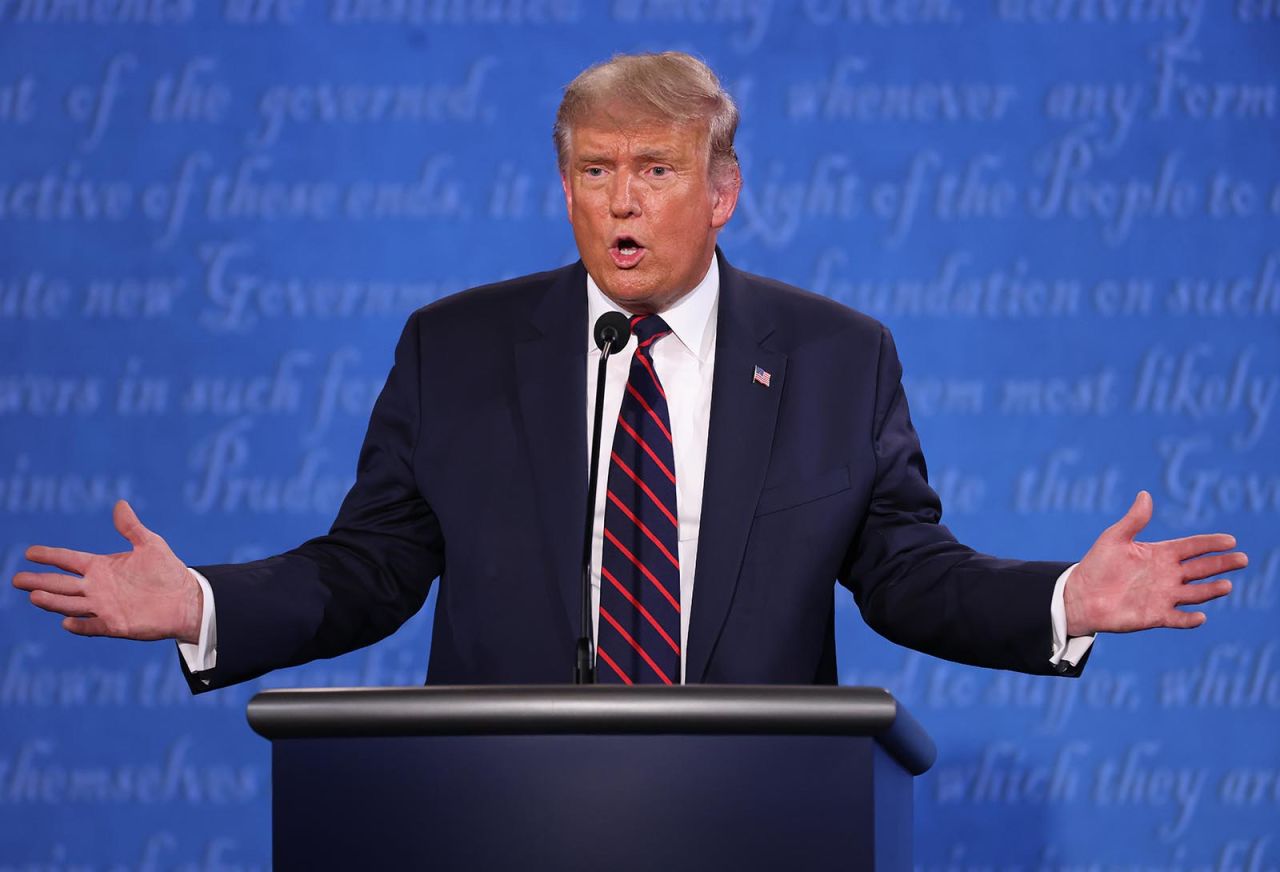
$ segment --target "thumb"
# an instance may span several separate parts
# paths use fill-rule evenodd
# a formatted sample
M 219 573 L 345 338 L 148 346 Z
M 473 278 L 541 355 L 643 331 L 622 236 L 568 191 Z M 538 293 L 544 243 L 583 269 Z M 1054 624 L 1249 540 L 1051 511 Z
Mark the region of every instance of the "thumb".
M 101 618 L 95 616 L 85 618 L 65 617 L 62 622 L 62 627 L 69 632 L 82 636 L 104 636 L 111 635 L 106 624 Z
M 1112 532 L 1127 540 L 1133 540 L 1147 525 L 1151 519 L 1153 511 L 1153 502 L 1150 494 L 1143 489 L 1137 495 L 1133 503 L 1125 515 L 1113 525 Z
M 149 530 L 143 525 L 127 501 L 121 499 L 114 505 L 113 516 L 113 522 L 118 532 L 135 547 L 141 545 L 150 534 Z

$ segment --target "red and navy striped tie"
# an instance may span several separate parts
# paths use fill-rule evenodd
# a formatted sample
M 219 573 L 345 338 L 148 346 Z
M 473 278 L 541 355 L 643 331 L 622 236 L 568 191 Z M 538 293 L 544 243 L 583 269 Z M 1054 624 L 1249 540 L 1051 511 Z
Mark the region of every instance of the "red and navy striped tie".
M 667 400 L 652 360 L 653 344 L 672 331 L 659 316 L 633 316 L 631 324 L 639 343 L 633 357 L 615 433 L 607 481 L 598 634 L 598 682 L 680 684 L 680 586 L 675 466 Z

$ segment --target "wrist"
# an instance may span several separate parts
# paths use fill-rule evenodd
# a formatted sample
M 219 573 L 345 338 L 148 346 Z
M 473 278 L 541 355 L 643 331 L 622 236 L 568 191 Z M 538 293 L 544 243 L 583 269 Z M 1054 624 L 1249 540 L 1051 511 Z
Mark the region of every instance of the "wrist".
M 1076 637 L 1092 635 L 1096 631 L 1090 624 L 1085 613 L 1085 609 L 1080 597 L 1076 593 L 1078 586 L 1078 567 L 1065 586 L 1063 592 L 1063 604 L 1066 622 L 1066 632 L 1068 637 Z
M 198 645 L 203 613 L 203 591 L 201 586 L 187 571 L 187 579 L 189 583 L 183 601 L 182 614 L 176 639 L 180 642 Z

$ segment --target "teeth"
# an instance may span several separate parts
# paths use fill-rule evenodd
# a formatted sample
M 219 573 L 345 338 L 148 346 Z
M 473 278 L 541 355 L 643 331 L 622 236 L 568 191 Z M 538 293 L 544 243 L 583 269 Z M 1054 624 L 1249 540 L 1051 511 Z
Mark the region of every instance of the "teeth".
M 638 250 L 637 246 L 631 245 L 624 245 L 619 247 L 619 252 L 624 255 L 630 255 L 634 254 Z

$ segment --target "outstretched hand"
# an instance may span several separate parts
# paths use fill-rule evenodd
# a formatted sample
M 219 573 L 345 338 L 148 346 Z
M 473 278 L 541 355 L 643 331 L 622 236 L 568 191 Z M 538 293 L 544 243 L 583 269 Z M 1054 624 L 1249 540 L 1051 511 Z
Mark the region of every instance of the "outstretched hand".
M 133 547 L 127 552 L 100 554 L 36 545 L 26 549 L 26 559 L 75 574 L 19 571 L 13 578 L 13 586 L 30 592 L 30 601 L 42 609 L 64 615 L 62 626 L 70 632 L 86 636 L 108 636 L 140 640 L 173 638 L 192 643 L 198 639 L 203 597 L 199 585 L 163 539 L 143 525 L 127 502 L 121 500 L 114 506 L 113 519 L 116 528 Z
M 1134 538 L 1148 525 L 1154 507 L 1149 492 L 1141 491 L 1124 517 L 1103 532 L 1073 571 L 1064 592 L 1068 636 L 1080 636 L 1100 632 L 1128 632 L 1159 627 L 1190 629 L 1205 623 L 1203 612 L 1179 610 L 1176 606 L 1200 604 L 1225 595 L 1231 591 L 1231 582 L 1223 578 L 1200 584 L 1191 583 L 1245 567 L 1249 560 L 1243 552 L 1218 553 L 1235 547 L 1236 539 L 1228 534 L 1205 534 L 1158 542 L 1138 542 Z

